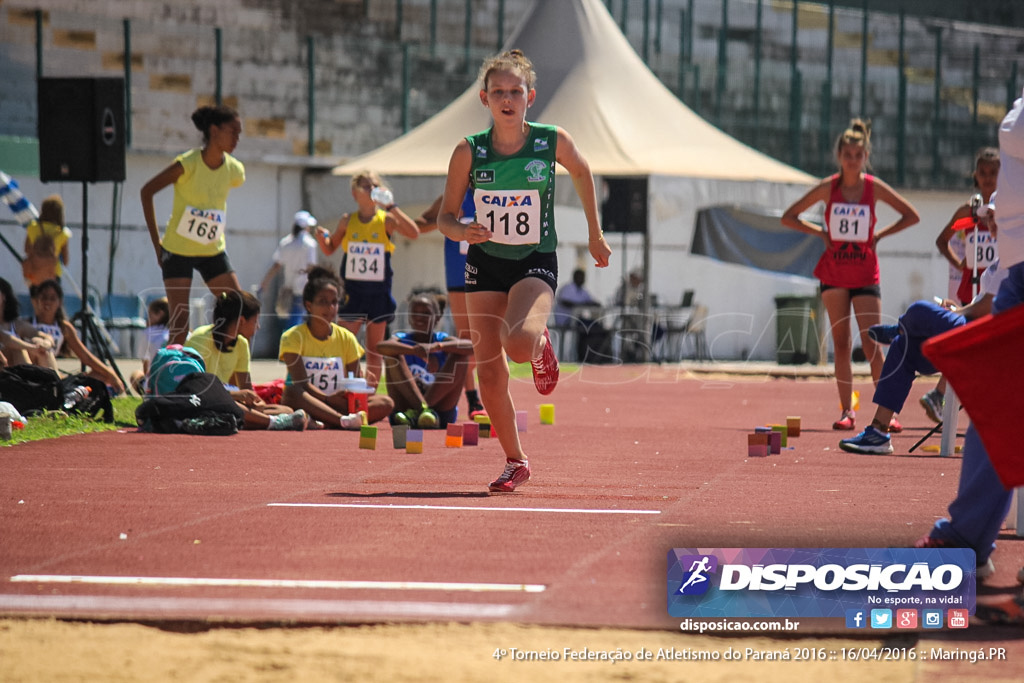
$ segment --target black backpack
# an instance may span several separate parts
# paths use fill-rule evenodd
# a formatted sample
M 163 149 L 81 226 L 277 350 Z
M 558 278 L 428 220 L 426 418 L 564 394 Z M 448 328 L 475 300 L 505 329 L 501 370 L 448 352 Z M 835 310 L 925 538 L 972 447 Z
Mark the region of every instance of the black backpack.
M 63 378 L 60 382 L 62 400 L 60 408 L 74 414 L 82 414 L 91 417 L 96 417 L 101 411 L 104 423 L 114 423 L 114 411 L 110 395 L 106 385 L 102 381 L 84 374 L 77 374 Z M 88 387 L 91 393 L 85 398 L 75 403 L 73 407 L 67 409 L 63 407 L 72 393 L 80 387 Z
M 39 366 L 23 364 L 0 369 L 0 400 L 10 403 L 23 415 L 27 416 L 47 410 L 59 410 L 63 408 L 64 394 L 59 375 L 53 370 Z
M 235 434 L 243 426 L 244 414 L 217 376 L 210 373 L 197 372 L 185 376 L 178 385 L 174 393 L 156 396 L 149 395 L 136 410 L 136 419 L 141 432 L 180 433 L 217 436 Z

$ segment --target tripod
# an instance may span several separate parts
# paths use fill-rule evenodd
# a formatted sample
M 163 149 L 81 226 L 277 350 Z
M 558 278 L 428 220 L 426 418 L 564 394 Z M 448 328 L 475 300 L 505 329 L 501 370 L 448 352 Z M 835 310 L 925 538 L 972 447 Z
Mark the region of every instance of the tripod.
M 87 182 L 83 181 L 82 186 L 82 287 L 80 291 L 76 284 L 69 274 L 64 274 L 82 301 L 82 309 L 72 317 L 73 322 L 80 323 L 83 342 L 94 349 L 100 359 L 111 367 L 124 386 L 126 394 L 130 394 L 131 390 L 130 383 L 125 380 L 114 358 L 111 348 L 111 339 L 101 320 L 97 317 L 88 300 L 88 199 Z

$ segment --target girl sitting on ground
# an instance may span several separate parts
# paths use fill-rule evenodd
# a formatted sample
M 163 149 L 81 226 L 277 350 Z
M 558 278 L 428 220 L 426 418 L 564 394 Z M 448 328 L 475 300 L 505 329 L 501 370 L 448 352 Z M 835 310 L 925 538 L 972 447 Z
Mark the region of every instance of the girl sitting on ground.
M 78 335 L 76 329 L 66 318 L 63 308 L 64 291 L 57 280 L 48 280 L 29 289 L 34 315 L 26 321 L 32 327 L 47 335 L 52 341 L 52 351 L 41 364 L 58 371 L 56 357 L 65 352 L 69 352 L 90 369 L 86 374 L 103 382 L 108 386 L 111 396 L 123 393 L 125 389 L 124 385 L 115 370 L 104 363 L 88 349 Z
M 133 372 L 130 381 L 134 390 L 140 395 L 145 394 L 145 378 L 147 377 L 152 360 L 160 349 L 167 345 L 169 337 L 169 329 L 167 325 L 169 320 L 169 305 L 167 297 L 160 297 L 150 302 L 147 309 L 147 326 L 144 331 L 145 343 L 141 357 L 142 369 Z
M 280 340 L 279 358 L 288 367 L 281 404 L 300 410 L 333 429 L 359 429 L 364 423 L 364 416 L 349 410 L 349 395 L 344 389 L 346 377 L 362 378 L 360 362 L 365 352 L 353 333 L 334 323 L 344 291 L 339 278 L 323 267 L 314 267 L 309 273 L 303 292 L 303 304 L 307 314 L 305 322 L 285 331 Z M 374 394 L 369 396 L 365 418 L 367 422 L 376 422 L 385 418 L 393 411 L 394 403 L 390 397 Z
M 411 332 L 400 332 L 377 345 L 377 352 L 383 356 L 388 392 L 394 400 L 396 411 L 392 416 L 392 423 L 412 425 L 422 428 L 442 428 L 457 419 L 457 407 L 468 367 L 467 358 L 474 351 L 470 339 L 450 336 L 444 332 L 434 330 L 442 314 L 437 299 L 424 293 L 410 297 L 408 317 Z
M 253 390 L 250 372 L 250 348 L 248 340 L 254 336 L 257 328 L 261 304 L 251 293 L 228 290 L 218 295 L 213 312 L 215 323 L 197 328 L 186 341 L 186 347 L 195 349 L 203 357 L 207 371 L 217 376 L 225 385 L 234 400 L 244 411 L 244 429 L 294 430 L 301 431 L 307 428 L 307 417 L 304 411 L 278 405 L 267 405 Z
M 4 357 L 4 367 L 26 364 L 39 364 L 51 367 L 50 361 L 36 363 L 35 359 L 44 358 L 48 355 L 52 357 L 52 339 L 35 329 L 27 322 L 19 318 L 20 308 L 18 300 L 11 285 L 7 280 L 0 278 L 0 352 Z

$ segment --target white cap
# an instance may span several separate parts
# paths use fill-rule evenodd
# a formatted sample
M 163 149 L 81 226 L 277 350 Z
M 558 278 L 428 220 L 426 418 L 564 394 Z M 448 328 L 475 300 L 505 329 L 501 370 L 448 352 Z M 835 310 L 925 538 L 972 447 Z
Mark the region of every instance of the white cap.
M 317 225 L 317 220 L 307 211 L 303 210 L 296 213 L 292 224 L 306 228 L 312 227 Z

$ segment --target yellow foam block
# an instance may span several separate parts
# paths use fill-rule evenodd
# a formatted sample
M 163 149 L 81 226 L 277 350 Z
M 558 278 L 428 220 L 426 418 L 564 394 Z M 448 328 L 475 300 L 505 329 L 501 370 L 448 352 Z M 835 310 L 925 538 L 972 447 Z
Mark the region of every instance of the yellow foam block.
M 423 441 L 406 441 L 406 452 L 410 454 L 423 454 Z
M 930 445 L 921 446 L 921 450 L 928 453 L 941 453 L 941 446 L 939 445 L 932 444 Z M 955 453 L 962 453 L 962 445 L 955 445 Z
M 375 450 L 376 446 L 376 438 L 361 437 L 359 441 L 359 448 L 364 449 Z
M 553 425 L 555 420 L 555 406 L 552 404 L 541 404 L 539 407 L 539 413 L 540 423 L 543 425 Z

